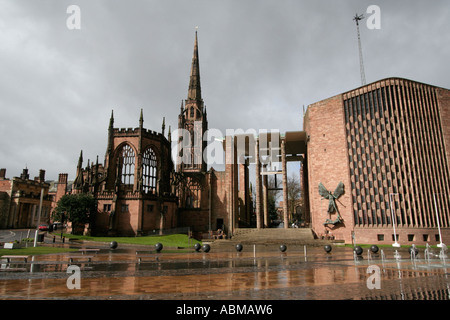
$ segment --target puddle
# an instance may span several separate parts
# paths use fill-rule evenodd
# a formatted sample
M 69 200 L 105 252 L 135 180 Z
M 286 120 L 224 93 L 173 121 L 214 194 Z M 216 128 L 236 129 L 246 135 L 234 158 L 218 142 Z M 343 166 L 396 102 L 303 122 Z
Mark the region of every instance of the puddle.
M 408 259 L 407 251 L 399 253 L 405 258 L 395 260 L 393 251 L 386 252 L 382 260 L 380 255 L 367 256 L 367 252 L 360 257 L 355 257 L 351 248 L 337 248 L 331 253 L 327 253 L 321 248 L 309 248 L 306 255 L 302 248 L 283 253 L 272 251 L 259 252 L 161 253 L 150 255 L 139 263 L 136 257 L 136 251 L 131 249 L 113 250 L 103 249 L 92 258 L 92 262 L 73 263 L 81 268 L 81 290 L 67 290 L 68 254 L 35 256 L 34 263 L 1 264 L 0 277 L 0 299 L 32 297 L 42 299 L 50 298 L 103 299 L 107 298 L 130 299 L 203 299 L 207 297 L 211 299 L 301 299 L 307 300 L 322 299 L 449 299 L 450 294 L 447 268 L 450 264 L 440 260 Z M 369 267 L 378 266 L 379 288 L 370 288 L 369 281 L 373 273 L 368 273 Z M 5 268 L 22 270 L 5 272 Z

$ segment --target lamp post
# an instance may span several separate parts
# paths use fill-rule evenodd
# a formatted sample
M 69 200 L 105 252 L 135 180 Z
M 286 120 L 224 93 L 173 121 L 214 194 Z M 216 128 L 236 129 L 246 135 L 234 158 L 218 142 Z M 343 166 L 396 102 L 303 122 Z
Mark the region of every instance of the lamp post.
M 400 247 L 400 245 L 397 241 L 396 228 L 395 229 L 396 222 L 396 218 L 394 223 L 394 211 L 392 205 L 393 199 L 392 199 L 394 195 L 398 195 L 398 193 L 390 193 L 390 200 L 391 214 L 392 222 L 394 233 L 394 241 L 395 241 L 393 245 L 391 246 L 396 247 Z
M 442 240 L 440 225 L 439 217 L 438 213 L 436 197 L 436 194 L 434 194 L 434 200 L 435 208 L 436 218 L 439 234 L 440 242 L 437 246 L 437 247 L 442 248 L 443 245 Z
M 36 228 L 34 242 L 34 247 L 38 246 L 37 245 L 37 240 L 39 228 L 40 220 L 41 216 L 42 206 L 44 192 L 44 188 L 41 188 L 40 201 L 38 214 L 38 218 Z

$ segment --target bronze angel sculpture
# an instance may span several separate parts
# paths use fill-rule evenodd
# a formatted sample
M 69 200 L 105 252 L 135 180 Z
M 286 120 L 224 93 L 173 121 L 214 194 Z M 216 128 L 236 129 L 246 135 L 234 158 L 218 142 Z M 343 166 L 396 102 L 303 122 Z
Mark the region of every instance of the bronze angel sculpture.
M 325 225 L 330 224 L 335 225 L 338 223 L 342 222 L 343 220 L 337 208 L 335 200 L 337 200 L 344 192 L 344 185 L 341 181 L 334 192 L 334 193 L 328 191 L 322 183 L 319 183 L 319 193 L 323 198 L 324 199 L 328 199 L 329 201 L 328 208 L 327 212 L 330 214 L 334 212 L 338 213 L 337 214 L 337 218 L 335 220 L 327 219 L 326 220 L 324 224 Z

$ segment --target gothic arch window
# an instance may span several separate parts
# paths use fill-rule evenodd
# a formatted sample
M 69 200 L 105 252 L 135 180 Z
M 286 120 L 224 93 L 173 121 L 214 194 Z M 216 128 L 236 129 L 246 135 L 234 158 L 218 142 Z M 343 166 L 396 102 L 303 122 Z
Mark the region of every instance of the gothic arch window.
M 150 192 L 155 193 L 157 185 L 157 159 L 156 154 L 152 148 L 148 148 L 144 153 L 142 161 L 143 186 L 143 191 L 147 193 Z
M 194 107 L 191 107 L 190 110 L 190 118 L 193 119 L 194 117 Z
M 132 147 L 127 144 L 125 144 L 122 148 L 119 153 L 118 160 L 118 174 L 120 178 L 121 183 L 125 185 L 134 185 L 135 157 L 135 153 Z
M 201 182 L 196 179 L 191 177 L 192 178 L 188 178 L 185 191 L 186 193 L 185 204 L 184 204 L 186 208 L 200 208 L 201 202 L 201 191 L 202 189 Z

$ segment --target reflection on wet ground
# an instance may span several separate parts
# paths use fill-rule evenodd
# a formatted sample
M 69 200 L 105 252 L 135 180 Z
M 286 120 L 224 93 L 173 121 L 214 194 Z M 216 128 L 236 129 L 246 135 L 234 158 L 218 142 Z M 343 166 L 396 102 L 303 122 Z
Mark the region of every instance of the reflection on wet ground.
M 35 256 L 26 263 L 14 262 L 7 265 L 5 260 L 1 260 L 0 285 L 0 299 L 199 299 L 290 300 L 343 299 L 372 300 L 413 299 L 450 300 L 449 263 L 445 257 L 429 259 L 419 257 L 412 259 L 406 248 L 398 251 L 400 257 L 395 258 L 393 249 L 387 247 L 382 255 L 365 253 L 357 257 L 351 248 L 335 247 L 331 253 L 326 253 L 322 247 L 291 247 L 284 253 L 272 248 L 254 251 L 249 248 L 240 253 L 232 250 L 221 252 L 211 252 L 150 253 L 139 263 L 136 254 L 136 248 L 130 247 L 112 250 L 99 245 L 100 252 L 93 254 L 90 263 L 87 256 L 79 258 L 72 263 L 80 268 L 80 289 L 69 289 L 67 285 L 73 273 L 68 273 L 69 257 L 75 253 L 53 254 Z

